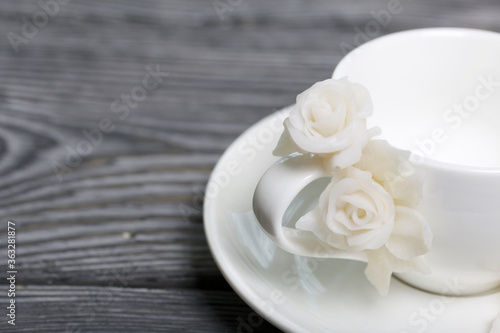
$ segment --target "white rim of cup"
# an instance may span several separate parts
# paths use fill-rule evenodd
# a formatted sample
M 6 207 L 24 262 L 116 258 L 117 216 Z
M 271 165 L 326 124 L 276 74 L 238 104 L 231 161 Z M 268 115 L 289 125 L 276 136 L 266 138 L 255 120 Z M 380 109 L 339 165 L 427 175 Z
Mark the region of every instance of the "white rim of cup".
M 437 27 L 433 28 L 427 28 L 407 30 L 389 34 L 381 37 L 376 38 L 361 45 L 355 48 L 342 58 L 336 67 L 333 73 L 334 78 L 346 76 L 346 70 L 349 66 L 351 59 L 356 53 L 363 52 L 365 48 L 370 48 L 372 45 L 408 37 L 409 36 L 457 36 L 461 37 L 474 35 L 483 38 L 495 38 L 497 43 L 500 42 L 500 32 L 491 31 L 479 29 L 451 27 Z M 412 163 L 416 166 L 421 167 L 429 167 L 435 169 L 439 169 L 445 171 L 452 172 L 491 174 L 500 176 L 500 167 L 489 167 L 471 166 L 435 160 L 424 155 L 422 163 Z M 388 144 L 397 149 L 406 150 L 393 145 L 389 140 Z M 339 70 L 341 74 L 337 74 Z

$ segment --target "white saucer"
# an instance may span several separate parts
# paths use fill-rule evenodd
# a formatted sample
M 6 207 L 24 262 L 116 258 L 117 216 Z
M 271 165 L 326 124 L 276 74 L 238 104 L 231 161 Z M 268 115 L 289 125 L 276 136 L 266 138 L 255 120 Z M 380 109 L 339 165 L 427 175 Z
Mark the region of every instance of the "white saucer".
M 259 179 L 267 168 L 278 159 L 271 154 L 282 131 L 282 121 L 287 113 L 286 109 L 265 118 L 247 130 L 229 147 L 216 166 L 207 187 L 204 209 L 205 230 L 212 253 L 226 279 L 243 300 L 258 313 L 279 328 L 288 332 L 395 332 L 400 333 L 429 332 L 465 332 L 488 333 L 494 320 L 500 311 L 500 291 L 481 296 L 467 297 L 445 297 L 421 291 L 405 284 L 393 277 L 389 294 L 382 298 L 366 280 L 363 272 L 366 264 L 351 261 L 330 259 L 321 261 L 289 254 L 276 247 L 260 229 L 251 209 L 253 192 Z

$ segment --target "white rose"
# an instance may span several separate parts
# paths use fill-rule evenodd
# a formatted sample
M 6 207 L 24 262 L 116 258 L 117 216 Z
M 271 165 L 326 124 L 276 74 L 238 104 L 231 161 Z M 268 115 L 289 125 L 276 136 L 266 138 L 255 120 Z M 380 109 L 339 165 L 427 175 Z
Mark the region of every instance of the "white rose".
M 401 205 L 397 205 L 389 192 L 373 178 L 370 172 L 361 170 L 355 167 L 348 167 L 334 174 L 331 182 L 321 194 L 317 207 L 299 219 L 295 228 L 311 232 L 328 246 L 332 247 L 332 253 L 348 252 L 358 256 L 358 260 L 367 261 L 368 265 L 365 274 L 370 282 L 384 295 L 388 292 L 391 274 L 397 272 L 416 271 L 427 274 L 429 270 L 422 255 L 429 251 L 432 240 L 432 234 L 424 217 L 417 210 Z
M 422 170 L 413 166 L 409 159 L 410 152 L 395 148 L 389 145 L 387 141 L 383 140 L 371 140 L 364 148 L 362 157 L 360 161 L 353 166 L 371 172 L 374 180 L 385 188 L 393 198 L 396 205 L 402 205 L 413 208 L 417 207 L 422 197 L 423 178 Z
M 312 231 L 319 238 L 337 249 L 345 250 L 349 252 L 357 252 L 369 249 L 378 249 L 387 242 L 393 230 L 395 213 L 395 207 L 393 199 L 386 190 L 372 179 L 371 173 L 352 167 L 345 169 L 342 175 L 338 174 L 327 187 L 320 197 L 317 208 L 311 213 L 315 215 L 313 220 L 305 218 L 298 221 L 296 228 Z M 320 221 L 319 226 L 315 221 Z
M 358 84 L 349 82 L 345 77 L 339 80 L 329 79 L 317 83 L 297 96 L 297 100 L 284 124 L 286 133 L 297 148 L 301 151 L 313 153 L 327 159 L 330 168 L 338 167 L 343 168 L 352 165 L 360 160 L 362 151 L 368 140 L 376 133 L 367 131 L 366 118 L 372 114 L 373 110 L 372 102 L 369 93 L 366 88 Z

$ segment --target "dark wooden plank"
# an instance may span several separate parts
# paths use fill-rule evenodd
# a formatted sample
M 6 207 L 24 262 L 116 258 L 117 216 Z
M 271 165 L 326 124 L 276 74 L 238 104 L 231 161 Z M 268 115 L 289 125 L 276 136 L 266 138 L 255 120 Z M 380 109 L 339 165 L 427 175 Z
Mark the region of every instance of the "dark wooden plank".
M 156 289 L 130 288 L 128 284 L 130 276 L 118 271 L 116 275 L 110 274 L 107 287 L 70 286 L 57 285 L 49 286 L 30 286 L 20 290 L 17 296 L 18 306 L 16 326 L 7 327 L 2 322 L 2 332 L 151 332 L 178 331 L 181 327 L 188 328 L 188 332 L 267 332 L 274 331 L 273 327 L 252 311 L 231 291 L 215 291 L 188 289 Z M 6 298 L 0 296 L 0 301 Z

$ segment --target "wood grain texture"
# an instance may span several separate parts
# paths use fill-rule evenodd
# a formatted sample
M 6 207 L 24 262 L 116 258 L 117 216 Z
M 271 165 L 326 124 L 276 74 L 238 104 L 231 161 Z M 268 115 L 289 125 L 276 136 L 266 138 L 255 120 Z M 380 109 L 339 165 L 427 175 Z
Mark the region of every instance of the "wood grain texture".
M 202 198 L 206 182 L 217 160 L 232 141 L 246 128 L 268 114 L 294 102 L 296 95 L 314 82 L 328 77 L 344 54 L 342 43 L 356 45 L 356 29 L 364 29 L 375 13 L 388 7 L 389 0 L 363 1 L 255 1 L 245 0 L 220 17 L 211 1 L 191 0 L 116 1 L 74 0 L 59 6 L 57 12 L 15 51 L 8 38 L 10 31 L 22 37 L 23 17 L 32 22 L 41 8 L 38 2 L 16 0 L 0 2 L 0 265 L 6 263 L 6 222 L 11 219 L 18 227 L 18 324 L 14 329 L 1 320 L 0 331 L 41 332 L 245 332 L 241 321 L 259 323 L 245 328 L 254 332 L 280 331 L 259 318 L 228 286 L 212 259 L 203 233 Z M 500 31 L 500 5 L 499 1 L 431 0 L 401 0 L 401 11 L 369 39 L 399 30 L 436 26 L 469 27 Z M 154 89 L 146 89 L 146 97 L 128 105 L 120 101 L 123 95 L 138 94 L 149 67 L 167 73 Z M 103 119 L 108 119 L 114 129 L 95 138 L 99 143 L 84 148 L 85 134 L 99 128 Z M 68 151 L 86 148 L 88 153 L 79 160 L 68 160 Z M 63 174 L 55 175 L 54 164 L 68 167 Z M 7 287 L 3 267 L 0 271 L 0 284 Z M 7 302 L 6 292 L 0 292 L 0 304 Z M 117 111 L 117 107 L 125 105 L 129 111 Z

